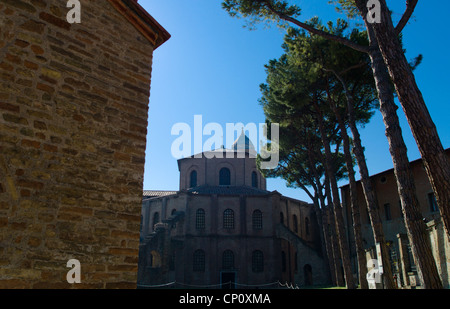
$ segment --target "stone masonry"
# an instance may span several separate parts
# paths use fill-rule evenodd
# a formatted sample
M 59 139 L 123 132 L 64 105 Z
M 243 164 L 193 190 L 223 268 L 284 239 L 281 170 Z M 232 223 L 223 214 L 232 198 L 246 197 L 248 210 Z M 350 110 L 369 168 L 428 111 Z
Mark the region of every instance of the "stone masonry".
M 137 278 L 140 218 L 146 142 L 148 105 L 153 51 L 171 36 L 134 0 L 81 0 L 81 23 L 68 24 L 66 17 L 69 10 L 66 0 L 0 0 L 0 288 L 135 288 Z M 81 264 L 81 283 L 70 285 L 65 276 L 70 269 L 66 265 L 69 259 L 78 259 Z

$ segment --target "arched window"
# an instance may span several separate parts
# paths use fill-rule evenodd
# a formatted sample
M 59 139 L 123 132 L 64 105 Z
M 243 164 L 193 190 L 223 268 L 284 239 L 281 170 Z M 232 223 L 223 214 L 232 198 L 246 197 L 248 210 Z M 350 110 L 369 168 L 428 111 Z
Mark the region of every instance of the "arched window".
M 200 208 L 196 210 L 196 228 L 197 230 L 201 230 L 205 229 L 205 213 L 204 209 Z
M 234 269 L 234 253 L 230 250 L 226 250 L 223 252 L 222 259 L 222 268 L 227 270 L 232 269 Z
M 254 170 L 252 173 L 252 187 L 253 187 L 257 188 L 258 186 L 258 181 L 257 174 Z
M 309 220 L 307 216 L 305 219 L 305 229 L 306 235 L 309 235 Z
M 191 170 L 190 177 L 190 188 L 196 187 L 197 185 L 197 171 L 193 170 L 192 172 Z
M 284 224 L 284 216 L 283 212 L 280 212 L 280 223 L 283 224 Z
M 227 168 L 222 168 L 219 173 L 219 185 L 230 185 L 231 183 L 231 174 L 229 169 Z
M 193 271 L 200 272 L 206 271 L 205 270 L 205 253 L 203 250 L 199 249 L 195 251 L 193 255 Z
M 177 211 L 176 209 L 172 209 L 171 214 L 171 216 L 174 216 Z M 172 226 L 174 229 L 176 227 L 176 223 L 172 223 L 171 227 Z
M 226 209 L 223 214 L 223 228 L 226 229 L 234 229 L 234 211 L 231 209 Z
M 255 210 L 252 215 L 252 223 L 253 229 L 257 230 L 261 230 L 263 227 L 262 216 L 262 212 L 259 210 Z
M 293 222 L 294 232 L 297 233 L 298 233 L 298 222 L 297 217 L 294 213 L 293 218 Z
M 157 251 L 153 250 L 150 253 L 150 261 L 149 266 L 153 268 L 161 267 L 161 257 L 159 253 Z
M 154 229 L 155 224 L 159 223 L 159 212 L 155 212 L 153 216 L 153 220 L 152 225 L 153 231 Z
M 256 273 L 265 271 L 264 270 L 264 261 L 263 252 L 259 250 L 256 250 L 252 252 L 252 271 Z

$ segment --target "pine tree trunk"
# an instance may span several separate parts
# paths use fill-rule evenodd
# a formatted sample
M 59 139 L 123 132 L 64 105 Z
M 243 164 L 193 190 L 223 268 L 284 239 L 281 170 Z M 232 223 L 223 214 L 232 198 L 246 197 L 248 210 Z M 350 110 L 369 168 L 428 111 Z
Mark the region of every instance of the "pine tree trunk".
M 425 288 L 442 288 L 442 284 L 434 260 L 427 236 L 426 228 L 417 198 L 414 180 L 410 167 L 407 155 L 407 149 L 402 136 L 393 96 L 392 89 L 389 91 L 390 83 L 385 81 L 388 76 L 377 82 L 380 94 L 380 97 L 386 98 L 389 93 L 389 99 L 380 99 L 380 108 L 386 127 L 386 135 L 389 142 L 389 146 L 393 161 L 398 190 L 404 215 L 406 229 L 418 270 L 418 274 Z M 371 53 L 372 60 L 374 64 L 374 72 L 381 69 L 376 67 L 382 60 L 379 54 L 377 59 L 376 53 Z M 383 67 L 384 61 L 381 65 Z
M 407 149 L 403 139 L 401 129 L 396 111 L 397 107 L 394 101 L 393 90 L 391 86 L 389 75 L 381 54 L 377 46 L 373 43 L 376 39 L 370 25 L 365 25 L 368 26 L 369 39 L 372 46 L 369 53 L 371 61 L 377 88 L 379 94 L 380 108 L 386 128 L 386 134 L 389 144 L 389 148 L 393 161 L 394 169 L 406 227 L 408 236 L 418 271 L 418 275 L 422 283 L 425 288 L 442 288 L 442 284 L 431 249 L 427 235 L 426 227 L 421 213 L 419 203 L 417 199 L 414 178 L 410 168 L 409 161 L 407 155 Z
M 360 208 L 358 204 L 357 195 L 357 191 L 354 168 L 353 167 L 353 162 L 350 150 L 349 139 L 347 133 L 345 124 L 334 103 L 330 101 L 330 104 L 338 122 L 344 146 L 344 152 L 349 181 L 350 193 L 350 201 L 353 223 L 353 227 L 358 265 L 358 271 L 360 287 L 362 289 L 368 289 L 368 283 L 366 277 L 368 271 L 367 266 L 367 262 L 362 240 Z
M 326 225 L 324 219 L 326 219 L 324 215 L 324 209 L 321 209 L 319 205 L 319 198 L 317 194 L 316 194 L 313 202 L 316 208 L 315 212 L 317 217 L 319 226 L 320 233 L 320 238 L 323 257 L 325 262 L 329 267 L 328 271 L 329 271 L 328 277 L 332 279 L 333 283 L 334 282 L 333 275 L 334 269 L 331 262 L 332 257 L 330 247 L 330 245 L 327 238 L 327 230 Z
M 332 241 L 330 235 L 331 231 L 329 229 L 328 216 L 327 212 L 328 212 L 327 208 L 322 208 L 321 212 L 322 214 L 322 218 L 324 225 L 323 224 L 325 242 L 326 244 L 326 249 L 328 258 L 328 262 L 331 278 L 333 285 L 337 286 L 336 269 L 336 261 L 334 257 Z M 322 201 L 321 204 L 323 205 Z
M 370 219 L 375 242 L 376 243 L 380 244 L 382 253 L 382 260 L 384 275 L 384 280 L 385 288 L 390 289 L 394 289 L 396 288 L 393 276 L 385 238 L 382 223 L 379 212 L 379 208 L 377 200 L 369 174 L 365 158 L 364 151 L 359 138 L 359 134 L 354 123 L 352 123 L 351 126 L 354 138 L 353 141 L 354 146 L 353 151 L 357 159 L 358 165 L 360 171 L 361 181 L 367 205 L 368 212 Z
M 332 175 L 331 179 L 331 183 L 333 199 L 333 204 L 334 214 L 336 225 L 336 234 L 341 254 L 342 261 L 342 265 L 347 288 L 350 289 L 356 289 L 356 285 L 353 276 L 350 260 L 350 252 L 347 238 L 346 236 L 344 220 L 341 206 L 336 178 Z M 333 164 L 332 163 L 329 159 L 329 164 Z
M 316 110 L 319 113 L 317 118 L 321 137 L 325 151 L 327 175 L 330 179 L 333 202 L 337 236 L 339 244 L 346 283 L 348 289 L 356 289 L 356 285 L 354 281 L 350 260 L 350 252 L 348 242 L 346 237 L 344 221 L 337 183 L 334 171 L 332 157 L 328 138 L 324 129 L 322 117 L 320 109 L 317 105 L 317 102 L 314 102 Z
M 354 108 L 354 103 L 353 98 L 350 94 L 344 81 L 338 74 L 334 73 L 341 83 L 344 89 L 344 94 L 346 95 L 349 120 L 349 125 L 353 138 L 353 152 L 356 158 L 360 173 L 362 186 L 370 219 L 375 242 L 380 244 L 382 253 L 382 260 L 384 275 L 385 288 L 390 289 L 395 289 L 396 287 L 394 281 L 384 234 L 382 223 L 379 212 L 378 202 L 372 184 L 369 173 L 359 132 L 356 125 L 356 118 Z
M 326 246 L 324 234 L 324 227 L 323 220 L 319 203 L 318 199 L 317 194 L 313 200 L 314 208 L 314 212 L 316 216 L 320 232 L 319 235 L 322 251 L 324 258 L 327 258 Z
M 312 159 L 312 155 L 311 151 L 308 151 L 308 154 L 310 169 L 313 173 L 314 178 L 317 187 L 314 202 L 316 204 L 316 215 L 318 219 L 319 223 L 319 228 L 321 228 L 322 233 L 321 237 L 322 245 L 323 250 L 325 250 L 325 254 L 329 267 L 330 274 L 333 284 L 337 284 L 336 279 L 335 261 L 334 260 L 331 241 L 329 236 L 329 232 L 326 211 L 325 199 L 322 192 L 323 188 L 321 184 L 320 177 L 314 164 Z
M 336 229 L 336 224 L 334 212 L 332 205 L 327 208 L 327 217 L 329 226 L 329 230 L 330 234 L 329 234 L 332 253 L 333 259 L 332 261 L 335 272 L 334 275 L 336 282 L 336 286 L 343 287 L 345 286 L 344 275 L 343 276 L 341 253 L 338 240 Z
M 341 256 L 338 243 L 337 237 L 336 226 L 336 222 L 333 207 L 333 200 L 331 194 L 331 187 L 328 175 L 325 169 L 325 190 L 328 202 L 327 211 L 327 215 L 331 242 L 333 253 L 335 269 L 336 285 L 342 287 L 340 286 L 345 286 L 342 269 L 341 262 Z
M 422 157 L 425 168 L 436 198 L 442 218 L 446 228 L 448 237 L 450 237 L 450 163 L 446 155 L 435 126 L 432 120 L 422 95 L 418 87 L 413 73 L 406 58 L 401 44 L 395 31 L 390 14 L 385 0 L 380 0 L 381 8 L 381 23 L 376 23 L 372 24 L 379 47 L 395 87 L 397 94 Z M 361 0 L 357 0 L 356 2 L 363 17 L 365 18 L 363 4 L 366 1 Z
M 312 198 L 314 207 L 314 212 L 316 216 L 318 225 L 319 227 L 319 235 L 321 246 L 322 255 L 324 260 L 326 264 L 330 265 L 329 259 L 330 255 L 328 254 L 329 252 L 327 249 L 327 245 L 325 236 L 326 236 L 325 230 L 325 226 L 323 220 L 323 214 L 319 204 L 319 200 L 318 193 L 319 188 L 316 188 L 317 192 L 316 190 L 314 197 Z

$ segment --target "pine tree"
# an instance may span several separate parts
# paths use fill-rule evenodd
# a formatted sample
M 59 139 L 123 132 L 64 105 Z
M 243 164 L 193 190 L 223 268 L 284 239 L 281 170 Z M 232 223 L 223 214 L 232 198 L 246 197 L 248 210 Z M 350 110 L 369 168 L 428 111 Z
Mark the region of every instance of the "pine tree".
M 389 9 L 385 0 L 379 0 L 381 17 L 379 23 L 368 23 L 367 18 L 368 8 L 367 10 L 366 1 L 360 0 L 353 0 L 368 29 L 372 28 L 384 61 L 387 67 L 413 135 L 415 139 L 423 160 L 425 169 L 433 189 L 440 212 L 447 231 L 447 234 L 450 238 L 450 163 L 446 155 L 435 126 L 429 112 L 418 86 L 411 68 L 406 58 L 399 36 L 414 10 L 418 0 L 407 1 L 407 8 L 403 16 L 398 25 L 394 27 Z
M 450 233 L 450 164 L 445 154 L 438 135 L 416 83 L 410 66 L 406 60 L 399 36 L 407 23 L 414 10 L 417 0 L 407 1 L 407 8 L 398 25 L 394 28 L 386 2 L 381 0 L 381 23 L 368 23 L 367 18 L 366 0 L 338 0 L 332 1 L 352 15 L 360 14 L 365 23 L 369 39 L 369 45 L 356 43 L 342 36 L 332 34 L 296 19 L 300 14 L 300 8 L 285 1 L 279 0 L 225 0 L 222 4 L 223 8 L 232 16 L 249 18 L 251 24 L 264 20 L 275 21 L 282 26 L 291 23 L 313 34 L 342 44 L 355 50 L 369 55 L 380 102 L 380 108 L 386 128 L 386 135 L 388 140 L 408 234 L 416 263 L 419 267 L 419 276 L 425 288 L 441 288 L 442 284 L 438 275 L 436 266 L 431 255 L 431 248 L 424 237 L 425 233 L 423 222 L 421 223 L 414 182 L 406 153 L 406 146 L 403 140 L 393 97 L 393 88 L 391 84 L 391 77 L 421 153 L 427 173 L 438 201 L 438 205 L 449 237 Z
M 266 176 L 281 176 L 287 180 L 289 185 L 293 183 L 304 189 L 305 184 L 295 182 L 301 174 L 306 183 L 313 187 L 316 193 L 308 195 L 314 200 L 315 196 L 323 196 L 322 192 L 316 188 L 323 189 L 313 159 L 322 160 L 321 169 L 330 181 L 332 199 L 334 207 L 332 212 L 336 221 L 337 232 L 346 278 L 350 278 L 352 274 L 347 257 L 347 250 L 348 246 L 344 228 L 343 218 L 336 178 L 336 154 L 332 153 L 330 144 L 336 144 L 339 150 L 340 140 L 345 136 L 344 149 L 348 150 L 344 160 L 342 155 L 341 164 L 347 162 L 347 170 L 351 183 L 355 182 L 353 174 L 353 162 L 349 149 L 349 140 L 346 134 L 346 127 L 336 121 L 337 116 L 328 105 L 331 95 L 326 96 L 326 87 L 330 85 L 329 73 L 322 72 L 317 64 L 318 59 L 312 59 L 311 55 L 331 55 L 335 54 L 331 47 L 342 49 L 340 45 L 332 46 L 325 40 L 318 40 L 300 34 L 292 29 L 288 29 L 290 34 L 285 40 L 284 48 L 287 54 L 283 55 L 278 61 L 272 60 L 267 68 L 268 74 L 268 84 L 262 86 L 263 94 L 262 102 L 266 116 L 271 121 L 282 123 L 283 129 L 280 142 L 281 163 L 276 171 L 266 172 Z M 368 286 L 365 277 L 367 272 L 365 257 L 360 236 L 361 232 L 357 230 L 353 233 L 357 239 L 361 280 L 362 287 Z M 366 104 L 358 108 L 360 121 L 367 122 L 372 114 L 369 110 L 373 108 L 373 104 Z M 339 82 L 333 91 L 335 96 L 345 100 Z M 362 86 L 360 93 L 368 94 L 371 99 L 363 98 L 373 102 L 375 95 Z M 352 207 L 354 221 L 359 222 L 359 207 Z M 350 289 L 355 286 L 351 279 L 347 279 Z M 342 23 L 337 28 L 345 30 L 346 26 Z M 331 258 L 331 246 L 327 252 Z M 337 135 L 341 126 L 340 135 Z M 355 64 L 348 64 L 350 67 Z

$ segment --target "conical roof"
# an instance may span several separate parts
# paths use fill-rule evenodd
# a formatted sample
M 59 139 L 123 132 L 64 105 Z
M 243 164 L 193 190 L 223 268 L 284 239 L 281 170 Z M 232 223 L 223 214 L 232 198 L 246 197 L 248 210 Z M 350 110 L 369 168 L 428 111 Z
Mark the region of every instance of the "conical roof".
M 246 136 L 243 129 L 242 130 L 241 134 L 232 145 L 231 148 L 232 149 L 236 151 L 255 151 L 255 148 L 253 144 L 250 139 Z

